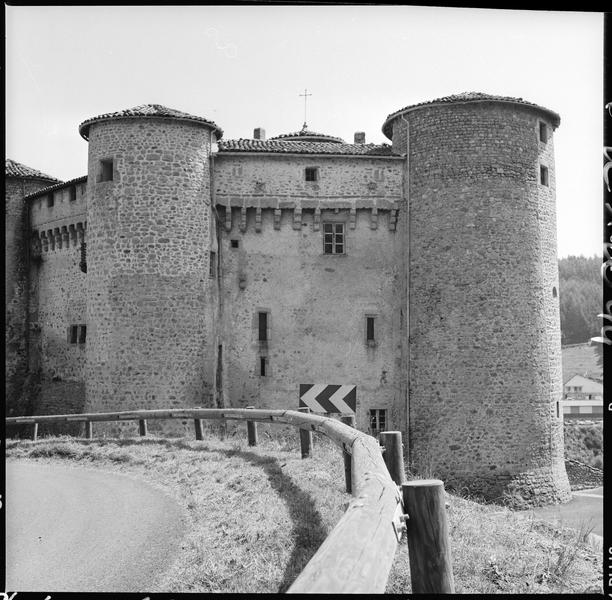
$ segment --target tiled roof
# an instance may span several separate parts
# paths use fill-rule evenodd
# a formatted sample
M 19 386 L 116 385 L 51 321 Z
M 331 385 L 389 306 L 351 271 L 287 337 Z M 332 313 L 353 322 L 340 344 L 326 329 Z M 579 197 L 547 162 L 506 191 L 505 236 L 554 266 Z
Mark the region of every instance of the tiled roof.
M 57 182 L 61 180 L 43 173 L 6 157 L 5 162 L 5 173 L 6 177 L 30 178 L 35 179 L 39 179 Z
M 85 175 L 65 182 L 61 182 L 53 185 L 48 186 L 33 193 L 25 197 L 28 201 L 29 200 L 36 198 L 57 190 L 66 188 L 72 185 L 82 183 L 87 181 L 88 177 Z
M 307 125 L 305 122 L 302 129 L 298 132 L 283 134 L 270 138 L 270 140 L 302 141 L 317 142 L 346 143 L 341 138 L 311 131 L 307 129 Z
M 248 152 L 294 154 L 330 154 L 372 156 L 395 156 L 390 145 L 384 144 L 380 145 L 372 144 L 352 144 L 332 142 L 317 142 L 274 140 L 238 139 L 240 140 L 227 140 L 218 142 L 219 153 L 228 152 Z
M 189 114 L 178 110 L 168 108 L 158 104 L 146 104 L 132 108 L 110 113 L 103 114 L 86 120 L 79 125 L 79 133 L 84 139 L 88 139 L 90 125 L 96 122 L 115 119 L 141 117 L 146 118 L 159 117 L 203 123 L 212 127 L 217 138 L 221 138 L 224 132 L 213 122 L 207 119 Z
M 560 116 L 551 110 L 520 98 L 494 95 L 478 92 L 464 92 L 457 94 L 448 96 L 407 106 L 388 115 L 382 127 L 383 132 L 390 140 L 392 135 L 391 121 L 401 114 L 423 106 L 443 104 L 490 101 L 520 104 L 531 107 L 547 114 L 552 120 L 555 128 L 559 126 L 560 122 Z

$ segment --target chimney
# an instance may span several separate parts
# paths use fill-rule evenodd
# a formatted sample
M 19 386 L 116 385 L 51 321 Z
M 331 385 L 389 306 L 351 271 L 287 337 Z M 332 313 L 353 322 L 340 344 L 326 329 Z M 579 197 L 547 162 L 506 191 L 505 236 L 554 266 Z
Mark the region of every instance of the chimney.
M 265 141 L 266 138 L 265 133 L 265 129 L 259 127 L 254 129 L 253 138 L 256 140 L 260 140 Z
M 354 143 L 357 144 L 365 144 L 365 132 L 355 132 L 354 137 Z

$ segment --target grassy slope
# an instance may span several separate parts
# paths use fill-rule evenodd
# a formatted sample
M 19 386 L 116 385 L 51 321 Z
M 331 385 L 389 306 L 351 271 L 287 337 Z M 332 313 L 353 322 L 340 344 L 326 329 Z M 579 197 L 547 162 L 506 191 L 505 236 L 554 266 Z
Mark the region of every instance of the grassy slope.
M 173 566 L 146 592 L 268 592 L 285 591 L 344 512 L 349 497 L 344 491 L 344 475 L 340 450 L 317 436 L 314 460 L 300 460 L 297 434 L 282 442 L 264 438 L 258 447 L 249 449 L 240 432 L 235 438 L 222 441 L 212 437 L 203 442 L 146 438 L 89 441 L 63 438 L 7 442 L 7 458 L 43 461 L 70 460 L 91 468 L 120 471 L 142 479 L 170 493 L 189 513 L 191 526 Z M 601 553 L 589 549 L 569 530 L 558 532 L 525 516 L 496 506 L 485 506 L 452 496 L 448 513 L 457 593 L 534 592 L 576 593 L 601 590 L 602 578 Z M 389 581 L 387 592 L 410 592 L 407 545 L 404 541 L 399 547 Z

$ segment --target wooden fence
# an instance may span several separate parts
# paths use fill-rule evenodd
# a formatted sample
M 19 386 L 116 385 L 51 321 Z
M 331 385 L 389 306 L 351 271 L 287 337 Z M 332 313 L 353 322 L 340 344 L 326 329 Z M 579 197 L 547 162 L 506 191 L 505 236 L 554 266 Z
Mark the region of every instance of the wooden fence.
M 32 424 L 35 440 L 39 423 L 86 422 L 86 436 L 92 439 L 94 422 L 138 420 L 140 436 L 147 435 L 147 419 L 193 419 L 196 439 L 203 439 L 202 420 L 246 420 L 249 445 L 257 445 L 257 422 L 292 425 L 299 428 L 302 458 L 312 456 L 312 432 L 323 433 L 343 450 L 347 491 L 353 496 L 345 513 L 289 589 L 288 593 L 384 593 L 395 553 L 403 531 L 407 531 L 412 587 L 412 593 L 453 593 L 454 589 L 445 508 L 443 483 L 438 480 L 417 480 L 405 482 L 400 432 L 386 432 L 380 435 L 384 445 L 383 453 L 377 439 L 354 428 L 354 417 L 344 418 L 345 422 L 301 411 L 249 409 L 200 409 L 148 410 L 82 414 L 27 416 L 6 418 L 6 424 Z

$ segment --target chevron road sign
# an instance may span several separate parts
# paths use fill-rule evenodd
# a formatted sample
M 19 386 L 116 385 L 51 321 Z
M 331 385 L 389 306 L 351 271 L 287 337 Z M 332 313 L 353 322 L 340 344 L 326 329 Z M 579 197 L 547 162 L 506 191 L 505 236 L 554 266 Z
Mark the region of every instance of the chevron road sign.
M 329 413 L 354 414 L 356 409 L 356 385 L 307 384 L 300 384 L 299 389 L 299 407 L 309 407 L 313 413 Z

